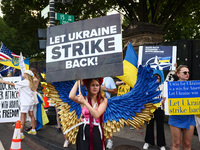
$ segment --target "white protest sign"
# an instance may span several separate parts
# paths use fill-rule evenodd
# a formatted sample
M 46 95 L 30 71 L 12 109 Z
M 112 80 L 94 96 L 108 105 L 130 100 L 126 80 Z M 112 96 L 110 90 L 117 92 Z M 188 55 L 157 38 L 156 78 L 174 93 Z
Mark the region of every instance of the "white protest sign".
M 20 120 L 20 113 L 18 97 L 18 89 L 17 89 L 13 86 L 6 84 L 0 83 L 0 122 L 17 122 L 15 121 Z M 11 82 L 16 83 L 20 81 L 21 81 L 21 77 L 5 77 L 7 78 L 2 78 L 6 81 L 7 81 Z

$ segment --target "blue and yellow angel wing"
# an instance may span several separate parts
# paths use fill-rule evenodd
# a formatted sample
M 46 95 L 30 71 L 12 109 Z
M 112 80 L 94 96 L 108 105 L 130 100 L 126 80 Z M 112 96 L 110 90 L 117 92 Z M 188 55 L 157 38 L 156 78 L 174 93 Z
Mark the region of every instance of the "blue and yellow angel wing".
M 144 123 L 145 121 L 149 122 L 149 121 L 153 115 L 152 110 L 154 110 L 157 108 L 153 104 L 160 102 L 161 98 L 154 98 L 159 96 L 161 92 L 155 90 L 158 88 L 159 84 L 160 83 L 156 83 L 156 77 L 153 77 L 153 70 L 148 66 L 144 67 L 140 66 L 138 70 L 137 79 L 136 83 L 130 92 L 120 96 L 116 96 L 109 99 L 108 100 L 108 104 L 103 118 L 104 128 L 105 137 L 108 138 L 113 135 L 113 132 L 120 131 L 120 128 L 124 128 L 123 127 L 125 123 L 128 127 L 130 125 L 136 128 L 137 130 L 140 126 L 144 127 Z
M 59 109 L 58 113 L 60 116 L 60 122 L 62 126 L 63 130 L 63 133 L 75 125 L 81 122 L 81 109 L 80 104 L 76 103 L 73 101 L 69 99 L 69 94 L 75 82 L 76 81 L 62 81 L 64 82 L 59 82 L 49 83 L 43 82 L 41 85 L 46 88 L 42 91 L 45 93 L 47 93 L 46 96 L 50 99 L 49 102 Z M 65 134 L 68 138 L 69 142 L 71 142 L 74 144 L 75 144 L 78 131 L 78 129 L 80 128 L 76 127 L 75 128 Z M 81 86 L 81 92 L 84 96 L 88 94 L 87 93 L 84 87 Z M 78 95 L 78 90 L 77 93 Z

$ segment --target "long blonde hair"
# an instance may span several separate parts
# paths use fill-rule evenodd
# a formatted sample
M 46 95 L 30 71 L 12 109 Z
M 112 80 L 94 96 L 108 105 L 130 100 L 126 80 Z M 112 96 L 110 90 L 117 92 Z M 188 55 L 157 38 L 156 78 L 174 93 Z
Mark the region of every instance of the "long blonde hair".
M 40 81 L 41 80 L 39 75 L 36 69 L 34 68 L 29 69 L 31 70 L 36 78 Z
M 29 82 L 29 86 L 32 91 L 35 91 L 35 85 L 33 81 L 33 77 L 30 75 L 26 73 L 25 73 Z

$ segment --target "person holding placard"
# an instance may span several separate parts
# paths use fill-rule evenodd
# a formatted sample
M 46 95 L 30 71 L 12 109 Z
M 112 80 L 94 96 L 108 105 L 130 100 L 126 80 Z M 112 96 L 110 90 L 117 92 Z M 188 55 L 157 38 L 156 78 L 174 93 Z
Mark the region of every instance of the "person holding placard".
M 171 115 L 170 114 L 168 123 L 170 126 L 170 128 L 172 136 L 173 143 L 172 146 L 172 150 L 179 150 L 181 145 L 181 138 L 182 140 L 182 145 L 184 150 L 190 150 L 191 148 L 191 144 L 194 131 L 195 125 L 196 125 L 194 115 Z M 189 78 L 190 73 L 188 67 L 185 65 L 180 65 L 177 69 L 175 73 L 176 75 L 179 79 L 178 81 L 187 81 Z M 181 130 L 183 134 L 182 135 L 182 139 L 181 136 Z
M 24 73 L 24 78 L 26 79 L 17 83 L 14 83 L 3 80 L 0 80 L 0 83 L 8 84 L 9 85 L 14 86 L 19 89 L 19 93 L 18 96 L 20 101 L 21 113 L 21 139 L 24 139 L 23 130 L 24 130 L 26 115 L 26 113 L 28 113 L 31 119 L 31 121 L 32 129 L 27 133 L 29 134 L 36 135 L 36 133 L 37 133 L 35 129 L 36 127 L 36 123 L 35 118 L 33 112 L 34 104 L 34 100 L 33 96 L 35 89 L 35 85 L 33 81 L 33 75 L 32 71 L 28 70 L 27 69 Z
M 76 95 L 77 90 L 78 86 L 78 82 L 75 83 L 71 91 L 70 90 L 69 98 L 75 102 L 80 104 L 81 105 L 82 115 L 83 116 L 82 120 L 83 124 L 79 126 L 79 131 L 77 137 L 76 146 L 77 150 L 91 150 L 89 149 L 100 150 L 105 149 L 104 140 L 103 117 L 103 113 L 104 113 L 107 106 L 108 101 L 107 98 L 101 96 L 101 86 L 103 79 L 101 78 L 96 78 L 94 79 L 85 79 L 83 80 L 84 84 L 87 88 L 88 94 L 88 96 L 84 97 L 79 91 L 79 95 Z
M 119 80 L 115 82 L 117 83 L 116 84 L 118 87 L 117 96 L 118 96 L 128 93 L 131 89 L 131 87 L 123 81 Z

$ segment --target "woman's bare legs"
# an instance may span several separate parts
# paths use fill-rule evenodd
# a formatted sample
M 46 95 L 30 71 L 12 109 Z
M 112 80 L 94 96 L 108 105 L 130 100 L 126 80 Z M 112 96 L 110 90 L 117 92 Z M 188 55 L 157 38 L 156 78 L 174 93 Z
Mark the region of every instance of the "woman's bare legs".
M 196 126 L 190 126 L 190 129 L 183 129 L 183 137 L 182 141 L 183 145 L 183 150 L 191 150 L 191 144 L 194 131 L 194 127 Z
M 26 113 L 21 113 L 21 118 L 20 116 L 21 124 L 21 132 L 22 134 L 24 129 L 26 117 Z
M 31 119 L 31 123 L 32 129 L 35 129 L 36 127 L 36 122 L 33 111 L 29 111 L 28 113 Z
M 172 144 L 172 150 L 180 150 L 181 142 L 181 128 L 178 128 L 170 125 L 171 135 L 172 133 L 172 139 L 173 143 Z

